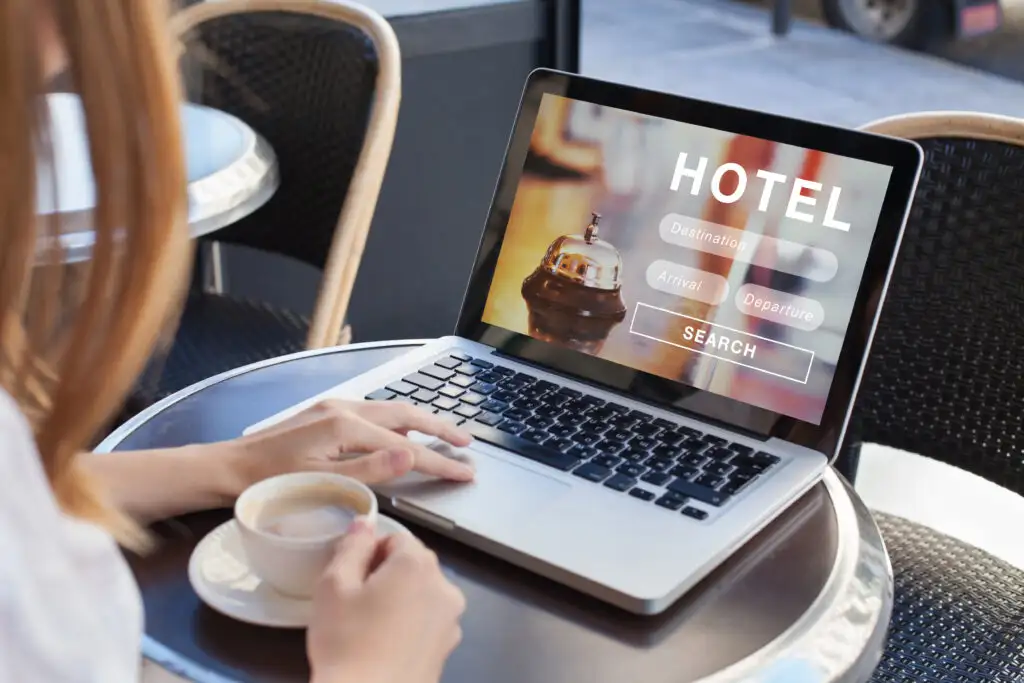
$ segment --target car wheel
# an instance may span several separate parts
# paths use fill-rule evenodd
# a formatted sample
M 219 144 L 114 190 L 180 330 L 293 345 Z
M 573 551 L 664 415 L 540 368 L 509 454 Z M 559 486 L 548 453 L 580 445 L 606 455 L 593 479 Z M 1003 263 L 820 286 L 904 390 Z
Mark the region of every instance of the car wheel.
M 848 31 L 870 40 L 915 49 L 928 49 L 949 38 L 952 32 L 951 20 L 949 14 L 949 3 L 942 0 L 822 0 L 823 12 L 827 22 L 833 27 Z

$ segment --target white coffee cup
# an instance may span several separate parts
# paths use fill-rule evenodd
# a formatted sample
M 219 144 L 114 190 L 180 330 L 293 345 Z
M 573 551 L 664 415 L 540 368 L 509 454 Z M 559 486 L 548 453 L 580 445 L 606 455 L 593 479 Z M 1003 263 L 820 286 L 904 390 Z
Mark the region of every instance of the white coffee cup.
M 320 501 L 330 501 L 338 504 L 334 512 L 343 507 L 353 513 L 350 517 L 365 516 L 375 523 L 378 512 L 377 498 L 366 485 L 352 478 L 332 473 L 292 473 L 269 478 L 252 485 L 239 496 L 234 507 L 235 520 L 239 528 L 243 547 L 252 570 L 258 577 L 282 594 L 298 598 L 310 598 L 318 580 L 333 556 L 338 542 L 348 530 L 340 516 L 337 523 L 323 529 L 324 533 L 304 535 L 288 535 L 271 531 L 276 519 L 315 510 Z

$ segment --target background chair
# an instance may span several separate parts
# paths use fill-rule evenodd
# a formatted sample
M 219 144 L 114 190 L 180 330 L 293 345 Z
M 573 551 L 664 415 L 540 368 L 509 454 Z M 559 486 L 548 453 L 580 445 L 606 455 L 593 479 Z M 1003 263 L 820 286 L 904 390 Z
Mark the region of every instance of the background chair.
M 167 355 L 157 360 L 148 377 L 147 401 L 155 400 L 207 377 L 238 366 L 298 350 L 347 343 L 351 333 L 343 323 L 393 141 L 400 99 L 400 58 L 397 40 L 389 25 L 377 13 L 347 2 L 307 0 L 227 0 L 190 6 L 176 15 L 173 22 L 183 44 L 182 69 L 190 101 L 225 111 L 246 122 L 269 142 L 278 159 L 280 187 L 272 199 L 251 215 L 209 237 L 199 250 L 216 268 L 220 243 L 239 245 L 303 262 L 323 271 L 312 320 L 275 306 L 226 294 L 217 282 L 194 287 L 185 307 L 179 330 Z
M 856 458 L 860 442 L 894 447 L 959 468 L 1016 493 L 1024 494 L 1024 219 L 1024 121 L 978 114 L 911 114 L 866 125 L 868 131 L 916 140 L 925 150 L 926 162 L 855 408 L 849 452 Z M 1024 668 L 1024 571 L 966 543 L 900 517 L 878 513 L 877 517 L 893 564 L 896 585 L 894 613 L 885 655 L 873 679 L 881 682 L 1018 681 Z M 966 496 L 953 491 L 944 504 L 961 507 L 963 515 L 980 514 Z M 1003 527 L 999 533 L 1018 538 L 1021 519 L 993 519 L 986 522 Z

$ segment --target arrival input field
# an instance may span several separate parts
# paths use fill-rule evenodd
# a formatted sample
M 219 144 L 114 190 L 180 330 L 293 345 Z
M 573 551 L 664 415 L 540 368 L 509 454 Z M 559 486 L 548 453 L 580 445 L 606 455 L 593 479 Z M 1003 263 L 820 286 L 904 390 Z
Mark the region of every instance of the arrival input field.
M 801 384 L 807 383 L 815 356 L 814 352 L 777 341 L 642 303 L 637 303 L 630 324 L 630 333 L 665 344 L 684 349 Z

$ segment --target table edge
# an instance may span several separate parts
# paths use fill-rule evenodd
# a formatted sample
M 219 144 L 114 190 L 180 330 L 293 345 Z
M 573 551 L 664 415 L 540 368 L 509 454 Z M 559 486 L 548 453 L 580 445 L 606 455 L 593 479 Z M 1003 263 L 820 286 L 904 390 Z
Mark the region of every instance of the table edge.
M 870 512 L 848 484 L 830 466 L 822 479 L 833 505 L 839 534 L 835 561 L 824 589 L 800 619 L 764 647 L 731 666 L 703 679 L 699 683 L 733 683 L 757 681 L 783 681 L 797 673 L 813 676 L 803 679 L 829 681 L 862 680 L 874 670 L 881 657 L 893 603 L 892 570 L 880 532 Z M 93 450 L 98 453 L 110 452 L 142 425 L 171 406 L 213 385 L 250 372 L 295 360 L 327 354 L 424 345 L 429 338 L 367 342 L 302 351 L 229 370 L 192 385 L 148 407 L 118 427 Z M 142 647 L 143 655 L 171 672 L 202 683 L 222 683 L 228 680 L 175 653 L 146 635 Z M 863 644 L 851 649 L 850 643 Z
M 345 345 L 305 350 L 238 367 L 213 376 L 189 386 L 147 407 L 120 425 L 108 435 L 92 450 L 96 453 L 110 452 L 142 425 L 171 406 L 203 390 L 226 380 L 254 371 L 295 360 L 332 353 L 343 353 L 384 348 L 393 348 L 421 346 L 433 340 L 429 339 L 409 339 L 354 343 Z

